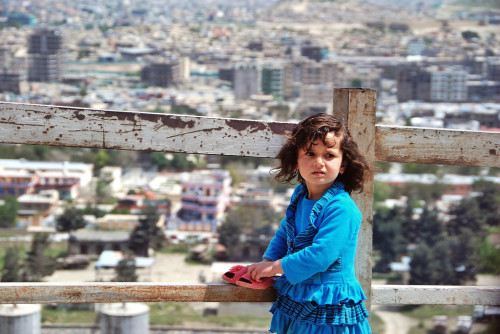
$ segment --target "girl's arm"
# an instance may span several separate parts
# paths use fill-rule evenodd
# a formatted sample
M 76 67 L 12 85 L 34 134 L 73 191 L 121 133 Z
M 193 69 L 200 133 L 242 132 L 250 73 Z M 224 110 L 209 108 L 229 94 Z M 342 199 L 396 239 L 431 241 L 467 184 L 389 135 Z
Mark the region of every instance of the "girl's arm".
M 352 206 L 342 200 L 341 202 L 327 207 L 317 233 L 311 245 L 295 253 L 282 258 L 281 262 L 281 266 L 288 280 L 293 284 L 298 283 L 310 277 L 319 272 L 323 272 L 340 257 L 345 248 L 348 247 L 352 237 L 358 229 L 361 221 L 361 214 L 352 202 Z M 350 247 L 354 247 L 351 243 Z
M 267 259 L 273 261 L 277 260 L 281 258 L 286 255 L 287 251 L 286 232 L 285 228 L 286 226 L 286 219 L 283 219 L 280 223 L 280 227 L 275 233 L 275 234 L 263 256 L 263 259 Z

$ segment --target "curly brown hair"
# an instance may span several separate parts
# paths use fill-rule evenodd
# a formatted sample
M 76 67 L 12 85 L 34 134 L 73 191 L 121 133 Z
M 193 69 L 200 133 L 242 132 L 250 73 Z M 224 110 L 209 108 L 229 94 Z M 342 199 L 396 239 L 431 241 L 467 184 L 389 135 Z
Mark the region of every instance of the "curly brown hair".
M 305 182 L 296 167 L 297 165 L 299 149 L 310 148 L 316 140 L 321 139 L 325 146 L 331 146 L 332 144 L 326 142 L 327 134 L 331 132 L 341 140 L 340 147 L 343 153 L 343 164 L 345 167 L 344 173 L 338 175 L 337 180 L 342 181 L 347 192 L 358 191 L 363 191 L 364 178 L 369 167 L 365 159 L 347 128 L 343 125 L 341 121 L 331 115 L 323 113 L 319 113 L 308 117 L 299 123 L 292 132 L 287 141 L 283 146 L 276 157 L 280 164 L 272 170 L 278 171 L 274 178 L 279 182 L 284 183 L 289 183 L 296 177 L 301 184 Z

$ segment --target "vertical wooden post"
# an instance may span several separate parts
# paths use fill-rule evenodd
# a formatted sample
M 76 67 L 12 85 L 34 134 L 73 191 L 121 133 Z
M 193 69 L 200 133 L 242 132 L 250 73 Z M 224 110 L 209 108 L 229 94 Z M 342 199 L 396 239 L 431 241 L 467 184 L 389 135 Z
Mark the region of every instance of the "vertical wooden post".
M 364 184 L 363 192 L 352 194 L 355 201 L 362 213 L 363 218 L 358 240 L 358 244 L 355 267 L 357 277 L 361 284 L 368 298 L 366 306 L 369 310 L 371 306 L 372 257 L 373 199 L 374 173 L 375 149 L 375 123 L 376 101 L 376 91 L 371 89 L 346 88 L 344 89 L 334 89 L 333 112 L 334 116 L 342 120 L 349 130 L 361 151 L 365 156 L 370 167 L 370 171 Z

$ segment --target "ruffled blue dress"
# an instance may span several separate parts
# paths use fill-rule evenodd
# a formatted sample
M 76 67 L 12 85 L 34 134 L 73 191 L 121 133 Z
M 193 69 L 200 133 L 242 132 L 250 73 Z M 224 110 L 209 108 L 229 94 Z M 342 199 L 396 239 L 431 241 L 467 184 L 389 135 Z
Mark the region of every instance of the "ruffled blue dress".
M 273 315 L 269 332 L 281 334 L 365 334 L 372 333 L 367 319 L 369 315 L 363 303 L 366 297 L 355 276 L 354 263 L 358 234 L 361 223 L 361 214 L 341 182 L 336 181 L 317 202 L 306 199 L 307 187 L 301 184 L 296 187 L 285 215 L 263 258 L 274 261 L 280 258 L 284 273 L 274 284 L 278 294 L 277 298 L 270 311 Z

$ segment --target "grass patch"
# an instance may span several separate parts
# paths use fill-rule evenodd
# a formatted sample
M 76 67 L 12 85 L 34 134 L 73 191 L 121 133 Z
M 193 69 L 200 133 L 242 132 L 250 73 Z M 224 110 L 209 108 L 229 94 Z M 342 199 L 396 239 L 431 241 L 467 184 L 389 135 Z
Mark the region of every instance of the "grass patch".
M 72 324 L 94 324 L 97 314 L 96 312 L 87 310 L 70 310 L 72 311 L 57 309 L 53 309 L 49 307 L 46 306 L 42 307 L 41 318 L 42 323 Z
M 400 312 L 405 315 L 422 321 L 428 320 L 437 315 L 455 316 L 464 315 L 472 315 L 473 311 L 473 306 L 469 305 L 408 305 L 401 307 Z
M 243 316 L 232 316 L 202 315 L 191 307 L 189 304 L 172 302 L 168 302 L 164 303 L 159 303 L 149 304 L 150 308 L 150 325 L 188 325 L 193 323 L 200 324 L 205 324 L 213 326 L 232 327 L 241 327 L 268 328 L 270 321 L 270 317 L 262 317 L 245 315 Z
M 166 244 L 162 249 L 156 251 L 157 253 L 166 254 L 188 254 L 189 252 L 188 247 L 186 243 L 181 242 L 177 244 L 171 243 Z

